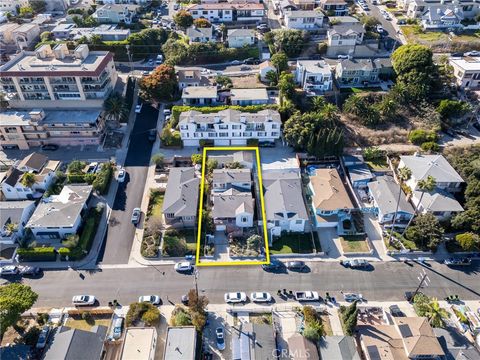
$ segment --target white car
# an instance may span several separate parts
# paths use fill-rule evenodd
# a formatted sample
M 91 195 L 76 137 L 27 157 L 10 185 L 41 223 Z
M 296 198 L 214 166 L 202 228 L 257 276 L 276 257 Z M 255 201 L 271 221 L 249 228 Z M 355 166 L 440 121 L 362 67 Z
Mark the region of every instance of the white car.
M 175 263 L 174 268 L 177 272 L 188 272 L 192 270 L 192 266 L 190 262 L 186 261 L 183 262 Z
M 126 173 L 125 169 L 121 168 L 123 169 L 120 169 L 117 176 L 117 180 L 119 183 L 123 183 L 125 181 Z
M 0 267 L 0 274 L 1 276 L 8 275 L 15 275 L 18 273 L 18 269 L 16 266 L 12 265 L 6 265 L 8 266 L 4 266 Z
M 169 109 L 165 109 L 164 108 L 163 113 L 164 116 L 171 115 L 171 110 Z
M 221 351 L 223 351 L 225 348 L 225 342 L 224 331 L 223 327 L 219 327 L 215 330 L 217 342 L 217 348 Z
M 250 297 L 253 302 L 264 302 L 266 303 L 271 301 L 272 300 L 272 296 L 267 292 L 253 292 Z
M 135 109 L 135 113 L 140 113 L 142 109 L 143 105 L 144 104 L 140 104 L 136 105 Z
M 145 302 L 150 303 L 154 305 L 156 305 L 160 304 L 160 297 L 156 295 L 146 295 L 144 296 L 140 296 L 138 300 L 138 302 Z
M 340 59 L 348 59 L 349 58 L 348 55 L 338 55 L 337 58 Z
M 362 301 L 363 299 L 363 298 L 362 294 L 350 293 L 344 293 L 343 296 L 345 301 L 350 302 L 358 301 Z
M 72 304 L 75 306 L 86 306 L 95 304 L 96 300 L 95 296 L 91 295 L 77 295 L 72 297 Z
M 385 31 L 384 30 L 382 26 L 381 25 L 377 25 L 376 27 L 376 31 L 381 34 Z
M 247 297 L 246 293 L 242 292 L 229 292 L 231 293 L 227 293 L 224 295 L 224 299 L 226 303 L 242 303 L 247 301 Z

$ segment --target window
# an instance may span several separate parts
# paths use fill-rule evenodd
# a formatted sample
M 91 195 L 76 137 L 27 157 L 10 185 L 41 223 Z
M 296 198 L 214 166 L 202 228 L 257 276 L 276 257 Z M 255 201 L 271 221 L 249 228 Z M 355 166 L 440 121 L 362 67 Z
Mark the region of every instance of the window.
M 244 223 L 248 221 L 248 218 L 246 217 L 242 217 L 241 219 L 241 223 L 242 222 Z
M 297 220 L 296 219 L 295 224 L 299 224 L 299 225 L 303 223 L 303 220 Z
M 241 125 L 232 125 L 232 129 L 236 130 L 237 129 L 241 129 Z
M 228 137 L 228 132 L 220 132 L 219 135 L 219 137 Z

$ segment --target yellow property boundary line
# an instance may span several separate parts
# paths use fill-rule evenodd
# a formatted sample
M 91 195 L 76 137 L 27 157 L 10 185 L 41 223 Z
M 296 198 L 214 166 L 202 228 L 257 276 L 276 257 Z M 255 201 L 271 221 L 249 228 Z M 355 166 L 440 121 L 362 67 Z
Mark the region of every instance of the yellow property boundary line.
M 259 148 L 257 147 L 203 147 L 203 154 L 201 176 L 200 199 L 198 222 L 197 249 L 196 250 L 196 266 L 226 266 L 249 265 L 253 265 L 270 264 L 270 258 L 268 242 L 268 235 L 263 189 L 261 167 Z M 255 151 L 256 157 L 258 178 L 262 219 L 264 234 L 266 261 L 245 261 L 213 262 L 215 261 L 207 262 L 200 262 L 200 245 L 202 225 L 202 216 L 204 192 L 207 151 Z

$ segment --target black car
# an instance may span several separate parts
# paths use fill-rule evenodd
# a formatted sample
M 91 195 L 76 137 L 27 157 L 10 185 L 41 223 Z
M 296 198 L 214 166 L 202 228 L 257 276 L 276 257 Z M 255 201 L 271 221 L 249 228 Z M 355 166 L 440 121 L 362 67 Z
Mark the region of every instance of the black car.
M 393 317 L 405 317 L 406 315 L 402 312 L 398 306 L 399 305 L 391 305 L 389 308 L 390 312 Z
M 274 259 L 272 259 L 269 264 L 265 264 L 261 265 L 262 269 L 266 271 L 274 271 L 282 269 L 284 266 L 284 265 L 281 261 Z
M 42 145 L 41 148 L 42 150 L 53 151 L 57 150 L 59 147 L 58 145 L 52 144 L 45 144 L 47 145 Z
M 156 140 L 157 134 L 156 130 L 154 129 L 150 129 L 148 132 L 148 139 L 150 142 L 154 142 Z
M 405 300 L 406 300 L 411 303 L 413 302 L 414 298 L 414 292 L 408 291 L 407 290 L 404 294 Z M 417 294 L 421 294 L 421 292 L 417 292 Z
M 251 65 L 258 65 L 260 62 L 260 60 L 256 58 L 247 58 L 244 62 L 244 64 Z
M 258 146 L 261 147 L 275 147 L 275 143 L 270 141 L 262 141 L 258 143 Z
M 302 271 L 306 269 L 306 264 L 302 261 L 290 261 L 286 263 L 286 265 L 287 269 L 295 271 Z

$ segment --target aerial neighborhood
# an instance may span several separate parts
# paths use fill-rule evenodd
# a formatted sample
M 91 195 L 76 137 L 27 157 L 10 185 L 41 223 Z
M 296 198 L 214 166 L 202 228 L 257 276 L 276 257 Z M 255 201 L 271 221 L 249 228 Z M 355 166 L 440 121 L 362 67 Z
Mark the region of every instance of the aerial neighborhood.
M 480 1 L 467 0 L 0 0 L 0 359 L 91 360 L 307 360 L 480 360 Z

